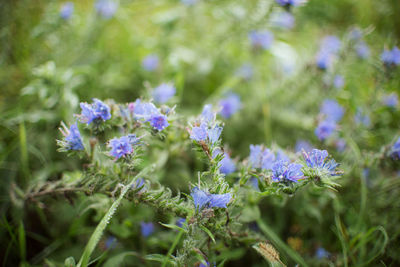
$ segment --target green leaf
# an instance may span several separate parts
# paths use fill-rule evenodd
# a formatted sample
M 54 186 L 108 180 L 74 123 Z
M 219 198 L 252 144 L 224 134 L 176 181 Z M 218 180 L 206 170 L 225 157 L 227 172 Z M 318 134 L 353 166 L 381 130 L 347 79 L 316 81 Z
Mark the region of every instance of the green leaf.
M 24 226 L 22 222 L 20 222 L 18 232 L 19 241 L 20 257 L 24 262 L 26 258 L 26 240 Z
M 200 225 L 200 227 L 203 231 L 207 233 L 214 243 L 216 243 L 215 239 L 213 235 L 209 230 L 210 229 L 208 229 L 202 225 Z
M 143 257 L 147 260 L 152 261 L 162 262 L 167 261 L 167 263 L 172 265 L 175 266 L 176 266 L 175 262 L 170 259 L 167 257 L 163 255 L 159 254 L 150 254 Z
M 125 258 L 125 257 L 130 256 L 138 256 L 136 252 L 124 252 L 119 254 L 118 254 L 109 258 L 104 264 L 103 267 L 108 267 L 123 266 L 123 262 Z
M 165 227 L 176 230 L 185 232 L 186 234 L 187 232 L 187 230 L 174 224 L 165 224 L 160 222 L 158 223 Z

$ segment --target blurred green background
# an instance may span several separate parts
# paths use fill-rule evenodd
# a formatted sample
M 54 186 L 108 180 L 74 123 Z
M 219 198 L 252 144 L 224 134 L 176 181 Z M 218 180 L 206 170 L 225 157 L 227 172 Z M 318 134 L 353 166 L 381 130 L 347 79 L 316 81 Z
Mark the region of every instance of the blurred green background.
M 263 143 L 292 149 L 299 139 L 309 140 L 316 147 L 328 149 L 342 165 L 345 174 L 341 181 L 342 186 L 337 193 L 327 192 L 323 195 L 299 194 L 284 201 L 266 198 L 262 205 L 262 217 L 281 238 L 314 265 L 355 266 L 400 266 L 399 246 L 400 214 L 398 163 L 388 162 L 371 167 L 368 181 L 362 174 L 370 153 L 378 152 L 399 133 L 399 112 L 379 107 L 377 99 L 387 92 L 399 92 L 400 83 L 398 70 L 386 80 L 379 56 L 384 47 L 391 47 L 400 41 L 400 4 L 398 0 L 310 0 L 307 4 L 292 10 L 296 20 L 293 30 L 283 30 L 272 27 L 267 15 L 282 9 L 272 1 L 228 0 L 199 0 L 193 7 L 176 0 L 135 1 L 121 0 L 114 17 L 106 19 L 97 14 L 92 0 L 74 1 L 74 12 L 67 21 L 59 16 L 63 1 L 23 0 L 0 1 L 0 188 L 1 205 L 0 256 L 3 266 L 34 265 L 59 266 L 70 255 L 78 257 L 86 241 L 79 235 L 91 233 L 99 218 L 101 207 L 110 202 L 108 198 L 97 195 L 88 199 L 80 194 L 71 202 L 62 196 L 46 198 L 36 203 L 23 198 L 32 186 L 58 180 L 65 172 L 71 174 L 81 164 L 57 152 L 56 140 L 60 135 L 57 129 L 61 121 L 72 122 L 74 113 L 79 113 L 79 103 L 93 98 L 110 99 L 123 103 L 130 102 L 141 96 L 149 96 L 149 89 L 163 82 L 173 82 L 177 88 L 177 112 L 187 116 L 198 114 L 205 103 L 215 103 L 229 90 L 241 95 L 243 107 L 239 114 L 225 121 L 223 139 L 235 157 L 245 158 L 249 152 L 249 145 Z M 147 241 L 146 248 L 137 233 L 137 221 L 158 217 L 143 206 L 125 205 L 111 223 L 109 235 L 117 236 L 119 243 L 117 251 L 134 250 L 143 252 L 168 250 L 172 236 L 165 232 L 164 243 L 157 239 Z M 333 34 L 344 40 L 355 25 L 365 32 L 364 39 L 371 49 L 371 57 L 366 61 L 361 61 L 348 51 L 344 51 L 333 73 L 323 73 L 314 67 L 314 58 L 322 36 Z M 335 152 L 334 145 L 320 143 L 313 133 L 320 104 L 327 97 L 336 98 L 347 110 L 340 135 L 347 140 L 348 147 L 343 153 Z M 186 185 L 199 169 L 172 154 L 166 161 L 164 170 L 157 179 L 176 189 L 187 190 Z M 274 32 L 275 42 L 269 52 L 252 51 L 247 35 L 252 29 L 266 29 Z M 249 263 L 263 267 L 262 260 L 248 248 L 238 248 L 237 256 L 226 266 L 242 266 Z M 372 125 L 371 129 L 358 129 L 351 120 L 359 106 L 370 108 Z M 325 83 L 335 72 L 345 76 L 346 85 L 339 93 Z M 142 69 L 142 59 L 151 54 L 158 55 L 160 68 L 152 72 Z M 253 65 L 253 76 L 249 79 L 240 79 L 237 74 L 239 68 L 246 63 Z M 315 251 L 320 245 L 332 254 L 328 261 L 314 261 Z M 386 233 L 389 239 L 387 245 L 383 240 Z M 286 71 L 288 63 L 292 71 Z

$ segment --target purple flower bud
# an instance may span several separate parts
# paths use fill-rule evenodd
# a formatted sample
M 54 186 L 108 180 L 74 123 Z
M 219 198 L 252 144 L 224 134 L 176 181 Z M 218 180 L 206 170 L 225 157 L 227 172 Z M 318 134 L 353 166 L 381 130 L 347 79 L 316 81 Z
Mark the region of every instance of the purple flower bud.
M 77 123 L 71 125 L 69 130 L 64 123 L 62 123 L 62 128 L 60 128 L 60 132 L 61 131 L 65 138 L 65 142 L 63 142 L 63 147 L 65 144 L 65 148 L 68 150 L 83 150 L 84 148 L 81 136 L 79 130 L 77 126 Z
M 331 254 L 324 249 L 325 248 L 320 247 L 316 250 L 315 255 L 315 257 L 319 259 L 328 258 L 330 255 Z
M 158 68 L 159 64 L 159 59 L 157 55 L 152 54 L 145 57 L 142 62 L 142 67 L 147 71 L 153 71 Z
M 241 107 L 241 103 L 239 95 L 238 95 L 234 93 L 231 93 L 227 95 L 227 97 L 221 100 L 220 99 L 219 106 L 222 108 L 220 112 L 221 116 L 225 118 L 229 118 L 230 117 L 238 111 Z
M 169 124 L 165 115 L 159 114 L 155 114 L 157 115 L 152 115 L 149 120 L 151 126 L 159 131 L 161 131 L 167 127 L 169 126 Z
M 163 103 L 167 102 L 170 98 L 174 96 L 176 92 L 176 88 L 173 85 L 169 84 L 163 83 L 157 87 L 153 90 L 152 95 L 154 99 L 155 102 L 163 104 Z
M 147 222 L 141 222 L 141 232 L 143 237 L 147 237 L 151 235 L 154 231 L 154 224 L 151 222 L 145 223 Z
M 254 30 L 249 33 L 249 36 L 248 36 L 251 43 L 254 48 L 261 48 L 265 50 L 269 49 L 271 46 L 274 39 L 273 34 L 269 31 L 268 30 L 256 31 Z
M 223 129 L 221 126 L 220 126 L 217 125 L 212 128 L 207 129 L 207 132 L 208 138 L 211 144 L 215 144 L 219 139 Z
M 80 119 L 81 122 L 89 124 L 95 121 L 103 120 L 103 121 L 107 120 L 111 118 L 110 108 L 105 104 L 101 101 L 97 99 L 93 99 L 93 104 L 84 103 L 80 103 L 80 106 L 82 110 L 81 114 L 79 115 Z
M 136 139 L 135 139 L 131 136 L 132 137 L 126 136 L 121 136 L 123 137 L 111 139 L 108 144 L 108 148 L 109 146 L 111 148 L 110 155 L 118 159 L 132 153 L 133 149 L 132 145 L 137 143 Z
M 70 2 L 66 2 L 61 6 L 60 13 L 60 17 L 65 20 L 68 20 L 72 15 L 74 11 L 74 3 Z
M 195 186 L 192 190 L 191 195 L 193 199 L 194 203 L 195 206 L 197 210 L 200 210 L 204 207 L 209 207 L 226 208 L 232 197 L 230 193 L 222 194 L 211 194 L 204 191 Z
M 190 138 L 193 140 L 200 142 L 200 141 L 204 141 L 206 140 L 208 136 L 207 131 L 207 127 L 205 123 L 201 123 L 201 125 L 199 126 L 192 127 Z

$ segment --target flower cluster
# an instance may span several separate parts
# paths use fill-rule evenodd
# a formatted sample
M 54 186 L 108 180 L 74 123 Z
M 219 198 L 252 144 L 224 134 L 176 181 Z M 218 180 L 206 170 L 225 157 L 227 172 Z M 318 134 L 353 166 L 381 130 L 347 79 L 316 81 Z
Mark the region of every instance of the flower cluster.
M 328 151 L 324 150 L 313 149 L 311 152 L 307 153 L 308 152 L 303 152 L 303 156 L 306 162 L 307 166 L 313 169 L 315 169 L 328 174 L 331 176 L 336 176 L 341 174 L 336 170 L 339 165 L 334 159 L 328 157 Z
M 323 70 L 328 69 L 333 63 L 333 62 L 341 48 L 341 41 L 335 36 L 327 36 L 322 40 L 316 59 L 316 63 L 318 67 L 319 68 Z
M 137 138 L 135 134 L 129 134 L 129 135 L 118 138 L 111 139 L 108 144 L 108 147 L 111 148 L 110 155 L 118 159 L 125 156 L 133 153 L 133 145 L 137 145 L 139 142 L 139 138 Z
M 149 122 L 152 127 L 157 130 L 160 131 L 164 130 L 165 128 L 169 126 L 168 119 L 166 115 L 164 114 L 158 109 L 156 107 L 153 103 L 149 102 L 143 102 L 139 99 L 137 99 L 133 104 L 132 102 L 129 106 L 129 110 L 133 113 L 134 118 L 145 122 Z
M 386 49 L 382 52 L 381 57 L 381 59 L 386 66 L 396 66 L 400 65 L 400 49 L 396 46 L 394 46 L 391 51 Z
M 315 130 L 316 135 L 321 141 L 325 140 L 332 135 L 337 128 L 337 124 L 342 118 L 344 114 L 344 109 L 337 101 L 330 99 L 326 99 L 322 104 L 320 110 L 320 114 L 323 119 L 319 124 Z
M 214 121 L 216 117 L 215 112 L 212 111 L 212 105 L 205 105 L 201 114 L 199 122 L 192 126 L 192 127 L 189 131 L 191 139 L 200 142 L 207 142 L 212 145 L 216 144 L 218 142 L 223 129 L 224 128 Z
M 155 102 L 158 103 L 164 104 L 165 103 L 176 94 L 176 89 L 172 84 L 162 83 L 162 84 L 155 88 L 152 93 L 152 97 L 153 97 Z
M 301 164 L 295 163 L 289 163 L 286 161 L 282 160 L 278 160 L 273 164 L 272 169 L 272 180 L 275 182 L 289 181 L 293 182 L 297 182 L 302 179 L 303 179 L 304 176 L 302 171 L 301 170 L 303 166 Z
M 220 113 L 223 118 L 229 118 L 238 111 L 239 111 L 241 107 L 241 103 L 240 96 L 234 93 L 229 93 L 227 96 L 219 101 L 219 105 L 221 108 L 221 109 Z
M 191 195 L 193 199 L 194 203 L 195 206 L 197 210 L 201 210 L 203 207 L 212 208 L 226 208 L 228 203 L 230 202 L 232 197 L 231 193 L 219 194 L 211 194 L 198 188 L 199 187 L 194 187 L 191 192 Z
M 81 135 L 78 128 L 77 123 L 71 125 L 69 130 L 63 122 L 62 125 L 63 128 L 60 128 L 61 133 L 65 136 L 65 141 L 61 141 L 61 146 L 63 147 L 67 150 L 84 150 L 84 148 L 82 140 Z
M 109 106 L 102 102 L 101 100 L 97 99 L 93 99 L 93 103 L 92 104 L 84 103 L 80 103 L 81 110 L 82 110 L 80 115 L 77 116 L 80 118 L 81 123 L 91 124 L 92 122 L 105 121 L 110 119 L 111 115 Z

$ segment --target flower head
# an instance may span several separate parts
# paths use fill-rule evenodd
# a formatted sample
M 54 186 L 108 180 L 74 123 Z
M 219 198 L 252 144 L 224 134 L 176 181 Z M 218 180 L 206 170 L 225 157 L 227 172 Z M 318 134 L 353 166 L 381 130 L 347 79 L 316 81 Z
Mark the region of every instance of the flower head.
M 95 121 L 103 120 L 103 121 L 107 120 L 111 118 L 110 108 L 106 104 L 101 101 L 97 99 L 93 99 L 93 103 L 92 104 L 84 103 L 80 103 L 81 111 L 82 109 L 80 116 L 79 114 L 80 120 L 81 122 L 89 124 Z
M 253 30 L 255 31 L 251 31 L 248 36 L 251 43 L 254 48 L 261 48 L 265 50 L 269 49 L 271 46 L 274 39 L 273 34 L 269 31 L 267 30 L 257 31 Z
M 214 112 L 213 112 L 212 108 L 213 108 L 211 104 L 207 104 L 205 105 L 204 106 L 201 115 L 201 120 L 206 123 L 208 124 L 213 122 L 214 121 L 216 117 L 216 113 Z
M 154 231 L 154 224 L 151 222 L 145 223 L 147 222 L 141 222 L 141 232 L 143 237 L 147 237 L 151 235 Z
M 316 250 L 315 255 L 315 257 L 319 259 L 328 258 L 330 255 L 330 253 L 323 248 L 321 247 L 320 247 Z
M 236 169 L 235 163 L 234 162 L 227 153 L 224 153 L 224 157 L 222 159 L 219 163 L 219 168 L 220 172 L 227 175 L 234 172 Z
M 152 95 L 154 99 L 155 102 L 163 104 L 163 103 L 167 102 L 170 98 L 174 96 L 176 92 L 176 88 L 173 85 L 169 84 L 163 83 L 157 87 L 153 90 Z
M 190 138 L 193 140 L 200 142 L 200 141 L 204 141 L 206 140 L 208 136 L 207 131 L 207 126 L 205 123 L 201 123 L 201 125 L 200 126 L 196 126 L 192 127 Z
M 95 7 L 97 11 L 97 13 L 103 17 L 103 18 L 108 19 L 114 16 L 115 12 L 117 11 L 118 5 L 117 3 L 111 0 L 97 0 L 96 4 L 95 2 Z
M 303 166 L 301 164 L 293 163 L 288 164 L 288 162 L 282 161 L 276 161 L 273 166 L 272 169 L 272 180 L 276 182 L 285 181 L 297 182 L 304 177 L 303 173 L 301 170 Z
M 261 145 L 250 145 L 250 151 L 249 160 L 249 164 L 254 168 L 261 168 L 263 152 L 262 150 L 263 150 Z
M 273 165 L 276 160 L 275 154 L 269 149 L 267 148 L 262 152 L 261 159 L 261 168 L 265 170 L 272 170 Z
M 159 59 L 157 55 L 151 54 L 147 56 L 142 60 L 142 67 L 147 71 L 153 71 L 158 68 L 159 64 Z
M 328 156 L 328 151 L 324 150 L 313 149 L 311 152 L 307 153 L 308 152 L 303 152 L 303 156 L 306 162 L 306 165 L 311 168 L 315 169 L 324 170 L 334 176 L 337 175 L 336 168 L 340 165 L 336 163 L 334 159 L 330 159 Z
M 315 130 L 315 134 L 318 138 L 318 139 L 322 141 L 326 139 L 332 135 L 335 130 L 336 130 L 337 126 L 335 122 L 331 120 L 325 120 L 321 121 Z
M 77 126 L 77 123 L 71 125 L 69 129 L 66 127 L 64 123 L 62 123 L 62 128 L 60 128 L 60 130 L 64 136 L 65 138 L 65 142 L 61 142 L 65 148 L 65 149 L 70 150 L 83 150 L 84 148 L 81 136 L 79 130 Z
M 137 143 L 135 139 L 131 136 L 132 137 L 126 136 L 121 136 L 123 137 L 111 139 L 108 144 L 108 147 L 111 148 L 110 153 L 111 156 L 115 157 L 115 159 L 118 159 L 132 153 L 133 151 L 133 147 L 132 145 Z
M 222 117 L 227 118 L 231 117 L 234 114 L 241 108 L 241 101 L 239 95 L 238 95 L 234 93 L 231 93 L 227 95 L 227 97 L 221 100 L 220 99 L 219 105 L 221 108 L 221 109 L 220 113 Z
M 392 50 L 388 50 L 386 49 L 382 52 L 381 56 L 381 60 L 382 60 L 384 64 L 389 66 L 392 65 L 400 65 L 400 50 L 396 45 Z
M 60 13 L 60 17 L 65 20 L 68 20 L 72 15 L 74 11 L 74 3 L 70 2 L 66 2 L 61 6 Z
M 387 95 L 383 97 L 383 103 L 388 107 L 394 108 L 397 107 L 398 103 L 398 95 L 396 93 L 392 93 Z
M 204 207 L 211 207 L 226 208 L 232 197 L 230 193 L 222 194 L 211 194 L 206 192 L 202 190 L 197 187 L 194 187 L 191 192 L 191 195 L 193 199 L 194 203 L 195 206 L 197 210 L 201 210 Z
M 335 122 L 339 122 L 342 118 L 344 114 L 344 109 L 337 101 L 330 99 L 326 99 L 322 104 L 322 105 L 319 112 L 327 117 L 325 118 Z
M 166 116 L 162 114 L 154 114 L 156 115 L 152 115 L 149 120 L 151 126 L 159 131 L 161 131 L 167 127 L 169 126 L 168 119 L 167 121 L 167 116 Z
M 157 115 L 161 114 L 160 113 L 153 103 L 142 102 L 140 99 L 137 99 L 133 104 L 131 108 L 132 110 L 133 108 L 133 113 L 135 117 L 135 118 L 145 120 L 145 121 L 149 120 L 152 116 Z

